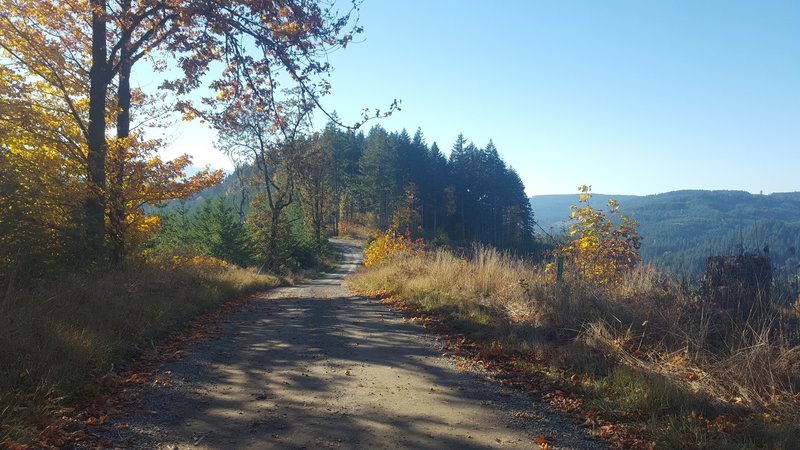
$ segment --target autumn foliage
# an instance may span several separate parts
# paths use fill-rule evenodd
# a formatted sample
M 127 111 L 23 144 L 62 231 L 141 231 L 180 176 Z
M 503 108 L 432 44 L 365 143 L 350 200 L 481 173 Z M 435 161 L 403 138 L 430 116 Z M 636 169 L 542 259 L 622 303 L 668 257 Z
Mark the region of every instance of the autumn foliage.
M 401 254 L 413 254 L 422 252 L 424 242 L 420 239 L 413 241 L 410 236 L 398 233 L 394 230 L 386 230 L 384 235 L 371 242 L 364 251 L 364 266 L 370 267 L 378 264 L 388 258 Z
M 241 292 L 276 284 L 208 255 L 175 257 L 146 250 L 164 223 L 151 208 L 168 201 L 187 198 L 222 181 L 222 171 L 201 170 L 188 174 L 192 161 L 187 154 L 168 161 L 158 154 L 167 143 L 151 137 L 183 113 L 183 119 L 202 116 L 219 128 L 232 124 L 243 111 L 264 111 L 259 118 L 270 133 L 287 128 L 289 103 L 304 117 L 329 89 L 327 52 L 346 46 L 360 30 L 350 19 L 357 2 L 349 7 L 302 0 L 273 2 L 182 0 L 0 0 L 0 343 L 0 444 L 18 426 L 38 425 L 50 413 L 35 410 L 83 393 L 83 385 L 109 366 L 136 352 L 143 341 L 136 337 L 157 338 L 177 325 Z M 206 98 L 188 95 L 203 85 Z M 159 92 L 145 92 L 135 86 L 159 87 Z
M 640 261 L 639 250 L 641 240 L 637 231 L 638 223 L 626 216 L 621 214 L 618 202 L 612 199 L 608 201 L 609 213 L 588 204 L 591 197 L 590 186 L 582 185 L 579 189 L 579 205 L 572 205 L 571 210 L 571 218 L 568 229 L 569 233 L 568 241 L 556 250 L 557 255 L 566 259 L 565 270 L 579 277 L 598 284 L 607 285 L 619 283 L 625 274 Z
M 168 117 L 172 109 L 183 113 L 186 119 L 201 115 L 223 129 L 245 111 L 263 110 L 263 125 L 272 132 L 286 129 L 288 113 L 278 98 L 286 92 L 304 116 L 330 88 L 320 77 L 331 69 L 325 57 L 329 51 L 346 46 L 360 29 L 351 23 L 349 12 L 308 1 L 268 2 L 145 1 L 67 0 L 0 0 L 0 155 L 4 155 L 2 185 L 4 197 L 20 199 L 20 204 L 2 205 L 1 213 L 9 211 L 27 216 L 15 223 L 33 222 L 47 234 L 45 242 L 78 241 L 78 254 L 89 263 L 104 263 L 106 255 L 118 263 L 152 233 L 154 222 L 143 215 L 141 206 L 188 196 L 219 181 L 222 173 L 205 171 L 189 178 L 184 175 L 191 161 L 185 156 L 170 162 L 160 160 L 154 153 L 163 145 L 136 132 L 142 126 L 160 127 L 155 118 Z M 174 95 L 147 97 L 137 86 L 136 75 L 149 72 L 157 77 L 143 84 L 157 84 Z M 212 90 L 202 103 L 186 96 L 203 84 Z M 10 233 L 21 237 L 25 230 L 11 229 Z M 171 68 L 171 76 L 157 76 Z M 43 253 L 64 253 L 63 248 Z M 40 265 L 35 259 L 24 265 Z M 5 260 L 1 272 L 12 262 Z M 276 89 L 278 78 L 285 84 Z

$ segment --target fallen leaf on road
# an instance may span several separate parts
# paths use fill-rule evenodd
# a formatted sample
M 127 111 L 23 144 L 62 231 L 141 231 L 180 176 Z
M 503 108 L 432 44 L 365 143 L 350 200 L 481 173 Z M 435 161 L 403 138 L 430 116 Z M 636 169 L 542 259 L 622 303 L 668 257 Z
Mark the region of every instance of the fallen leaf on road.
M 108 415 L 103 415 L 99 417 L 90 417 L 86 419 L 85 424 L 88 426 L 97 425 L 101 425 L 107 421 L 108 419 Z
M 533 442 L 538 445 L 539 449 L 542 450 L 546 450 L 550 449 L 550 446 L 548 437 L 544 435 L 537 435 L 537 436 L 533 438 Z
M 133 373 L 127 380 L 128 382 L 133 383 L 142 384 L 147 383 L 147 381 L 146 377 L 137 373 Z

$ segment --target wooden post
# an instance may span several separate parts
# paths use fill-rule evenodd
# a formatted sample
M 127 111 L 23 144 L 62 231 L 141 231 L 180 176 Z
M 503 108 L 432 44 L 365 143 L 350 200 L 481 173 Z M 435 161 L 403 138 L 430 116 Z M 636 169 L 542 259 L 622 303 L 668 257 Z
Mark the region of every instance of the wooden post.
M 564 262 L 563 257 L 559 255 L 559 256 L 556 257 L 556 267 L 557 265 L 556 280 L 557 282 L 561 282 L 563 279 L 563 274 Z

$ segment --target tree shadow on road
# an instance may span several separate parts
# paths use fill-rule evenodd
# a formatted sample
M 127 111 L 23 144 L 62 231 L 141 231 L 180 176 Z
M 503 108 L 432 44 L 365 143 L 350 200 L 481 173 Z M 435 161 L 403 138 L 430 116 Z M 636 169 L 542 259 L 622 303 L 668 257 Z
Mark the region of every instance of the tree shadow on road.
M 539 408 L 526 394 L 505 390 L 501 386 L 475 374 L 460 374 L 449 361 L 440 358 L 431 337 L 425 337 L 421 328 L 402 320 L 381 303 L 349 295 L 339 284 L 357 261 L 345 261 L 338 271 L 302 285 L 279 289 L 252 302 L 246 310 L 235 313 L 221 327 L 221 337 L 194 343 L 183 360 L 165 365 L 157 370 L 173 379 L 171 387 L 153 389 L 143 395 L 141 411 L 126 419 L 131 425 L 122 431 L 109 424 L 109 437 L 115 444 L 136 446 L 189 445 L 198 448 L 480 448 L 492 447 L 531 448 L 531 437 L 540 434 L 560 434 L 557 445 L 573 448 L 603 448 L 601 443 L 576 429 L 564 415 L 534 411 L 533 416 L 515 417 L 514 413 Z

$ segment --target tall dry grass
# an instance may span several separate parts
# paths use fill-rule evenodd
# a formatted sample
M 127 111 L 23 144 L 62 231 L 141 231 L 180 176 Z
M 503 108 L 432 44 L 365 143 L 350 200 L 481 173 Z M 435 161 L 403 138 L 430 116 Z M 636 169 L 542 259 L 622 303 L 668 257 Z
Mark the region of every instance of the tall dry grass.
M 35 430 L 73 400 L 97 392 L 100 377 L 149 346 L 155 341 L 184 326 L 201 314 L 213 310 L 226 301 L 253 291 L 276 286 L 281 282 L 278 278 L 231 266 L 210 258 L 181 258 L 137 263 L 115 271 L 68 275 L 33 288 L 9 291 L 0 304 L 0 443 L 8 437 L 14 440 L 28 440 Z
M 797 426 L 800 385 L 800 321 L 793 309 L 774 306 L 747 319 L 709 303 L 694 289 L 645 265 L 627 274 L 623 282 L 616 286 L 598 286 L 571 276 L 560 282 L 542 266 L 535 266 L 488 247 L 477 247 L 466 257 L 441 249 L 420 255 L 400 255 L 352 277 L 349 284 L 357 290 L 386 290 L 422 308 L 446 316 L 459 331 L 502 342 L 506 348 L 522 353 L 540 352 L 566 368 L 594 378 L 594 390 L 598 397 L 625 398 L 630 405 L 602 406 L 626 414 L 662 417 L 661 424 L 699 409 L 710 414 L 729 409 L 778 415 Z M 671 442 L 667 435 L 662 442 Z

